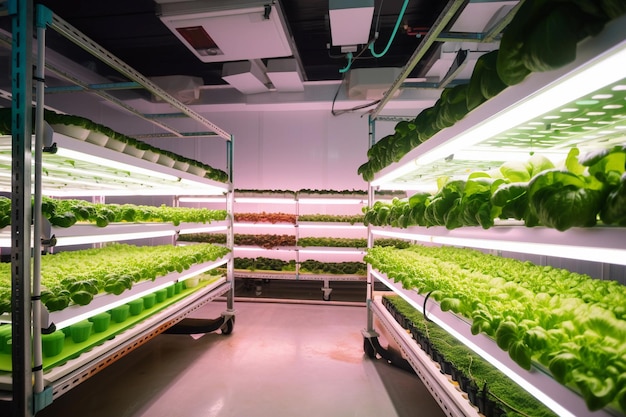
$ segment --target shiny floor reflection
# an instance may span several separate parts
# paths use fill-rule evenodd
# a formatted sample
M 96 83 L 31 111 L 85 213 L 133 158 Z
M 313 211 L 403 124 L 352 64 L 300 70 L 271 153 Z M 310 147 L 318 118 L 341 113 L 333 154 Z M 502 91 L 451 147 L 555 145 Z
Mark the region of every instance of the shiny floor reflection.
M 416 376 L 378 361 L 369 360 L 363 353 L 361 330 L 365 325 L 366 312 L 364 307 L 271 303 L 237 303 L 235 331 L 229 336 L 213 333 L 201 336 L 161 335 L 59 398 L 37 415 L 42 417 L 65 416 L 149 417 L 280 416 L 371 417 L 438 416 L 444 415 Z M 217 317 L 224 308 L 224 303 L 215 302 L 194 313 L 198 317 Z

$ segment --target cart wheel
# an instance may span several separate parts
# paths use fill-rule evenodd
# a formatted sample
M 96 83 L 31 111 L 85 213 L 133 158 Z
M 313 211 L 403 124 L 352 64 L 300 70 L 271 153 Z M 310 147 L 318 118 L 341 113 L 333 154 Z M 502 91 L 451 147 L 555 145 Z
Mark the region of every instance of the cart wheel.
M 227 335 L 231 334 L 234 328 L 234 324 L 235 318 L 233 315 L 233 317 L 226 321 L 222 327 L 221 328 L 221 334 L 226 335 Z
M 369 338 L 364 338 L 364 351 L 367 357 L 372 358 L 372 359 L 376 357 L 376 351 L 372 343 Z

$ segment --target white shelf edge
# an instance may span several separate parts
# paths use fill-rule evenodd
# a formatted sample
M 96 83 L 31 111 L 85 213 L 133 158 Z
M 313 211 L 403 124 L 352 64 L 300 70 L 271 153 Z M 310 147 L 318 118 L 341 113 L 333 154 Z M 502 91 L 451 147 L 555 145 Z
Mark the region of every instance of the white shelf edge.
M 144 189 L 153 195 L 195 195 L 219 194 L 228 192 L 228 184 L 216 181 L 143 159 L 111 149 L 54 132 L 53 139 L 59 149 L 66 149 L 84 154 L 96 156 L 100 159 L 107 159 L 155 173 L 176 178 L 171 181 L 169 190 L 162 191 L 152 188 Z M 76 194 L 72 194 L 72 191 L 64 191 L 62 195 L 92 195 L 96 194 L 117 195 L 136 195 L 131 192 L 144 188 L 135 186 L 131 188 L 122 188 L 118 190 L 111 190 L 96 192 L 92 190 L 78 190 Z M 186 181 L 194 182 L 195 187 L 182 188 L 181 184 Z M 174 191 L 177 187 L 181 188 L 178 192 Z M 44 167 L 46 164 L 46 159 L 44 154 Z M 59 192 L 49 192 L 55 195 Z M 45 175 L 44 177 L 44 189 L 45 187 Z
M 142 335 L 149 333 L 160 326 L 164 321 L 183 318 L 196 308 L 222 295 L 231 289 L 231 284 L 225 277 L 214 282 L 147 318 L 111 338 L 100 345 L 94 347 L 88 351 L 82 353 L 78 358 L 72 359 L 62 365 L 57 366 L 45 372 L 44 377 L 46 385 L 58 386 L 90 369 L 98 369 L 100 364 L 110 357 L 114 357 L 117 353 L 125 348 L 133 345 L 136 340 L 141 339 Z M 10 373 L 0 374 L 0 389 L 10 391 L 12 383 Z
M 216 221 L 209 223 L 182 223 L 176 227 L 170 223 L 116 223 L 110 224 L 105 227 L 99 227 L 93 224 L 76 224 L 68 228 L 52 227 L 50 235 L 54 235 L 57 241 L 55 246 L 57 247 L 86 244 L 101 243 L 172 236 L 179 234 L 202 233 L 220 231 L 226 231 L 228 227 L 228 221 Z M 11 248 L 10 226 L 0 230 L 0 248 Z
M 449 417 L 476 417 L 480 415 L 478 411 L 461 392 L 448 379 L 435 365 L 431 358 L 419 347 L 416 342 L 393 318 L 377 299 L 370 303 L 370 307 L 382 324 L 402 350 L 403 355 L 408 361 L 441 408 L 445 415 Z
M 345 229 L 354 230 L 361 229 L 366 230 L 367 228 L 364 224 L 360 223 L 356 223 L 352 224 L 348 222 L 322 222 L 302 221 L 298 221 L 297 226 L 302 229 Z
M 43 375 L 47 385 L 54 385 L 58 381 L 65 378 L 69 375 L 80 373 L 83 369 L 101 361 L 103 357 L 111 356 L 113 351 L 132 344 L 135 339 L 155 328 L 165 321 L 177 317 L 181 319 L 190 312 L 195 304 L 207 302 L 222 295 L 230 289 L 231 285 L 223 278 L 191 294 L 178 302 L 147 318 L 102 344 L 95 347 L 89 351 L 83 353 L 77 358 L 69 361 L 63 365 L 52 368 Z
M 463 227 L 456 229 L 448 230 L 443 227 L 423 227 L 416 226 L 403 229 L 388 227 L 372 227 L 372 233 L 376 236 L 383 236 L 436 244 L 472 247 L 475 248 L 551 256 L 603 263 L 626 265 L 626 241 L 624 237 L 625 228 L 621 227 L 605 227 L 575 228 L 562 232 L 557 230 L 544 227 L 527 228 L 523 226 L 495 226 L 486 230 L 479 227 Z
M 253 272 L 255 271 L 246 272 L 238 270 L 235 270 L 234 274 L 235 278 L 252 279 L 271 279 L 282 280 L 305 281 L 322 281 L 326 280 L 333 281 L 366 281 L 366 275 L 358 275 L 348 274 L 344 275 L 320 274 L 308 274 L 304 273 L 300 274 L 275 272 L 276 273 L 266 272 Z
M 533 367 L 530 371 L 523 370 L 509 357 L 508 353 L 500 349 L 493 340 L 484 334 L 472 335 L 469 323 L 454 314 L 442 311 L 437 303 L 431 300 L 427 305 L 427 317 L 493 365 L 525 389 L 561 417 L 611 417 L 611 413 L 607 410 L 589 411 L 582 397 L 570 389 L 554 380 L 551 376 Z M 419 311 L 423 311 L 425 297 L 414 291 L 405 289 L 398 283 L 392 281 L 384 274 L 372 269 L 372 275 Z

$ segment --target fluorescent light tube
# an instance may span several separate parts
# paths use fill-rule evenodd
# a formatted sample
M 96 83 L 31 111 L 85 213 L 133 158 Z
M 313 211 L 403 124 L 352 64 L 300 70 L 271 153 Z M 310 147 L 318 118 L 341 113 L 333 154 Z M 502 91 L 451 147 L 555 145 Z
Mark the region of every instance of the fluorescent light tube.
M 302 229 L 345 229 L 349 230 L 362 229 L 368 228 L 362 224 L 353 224 L 355 225 L 347 224 L 337 224 L 335 225 L 326 223 L 324 224 L 313 224 L 299 223 L 298 226 Z
M 202 233 L 207 233 L 212 232 L 223 231 L 228 229 L 228 226 L 224 225 L 222 226 L 212 226 L 193 228 L 185 228 L 180 230 L 179 233 L 181 235 L 185 234 Z
M 344 250 L 322 249 L 300 249 L 299 252 L 303 254 L 331 254 L 342 255 L 346 254 L 357 255 L 364 255 L 366 251 L 360 250 Z M 336 249 L 341 249 L 340 247 Z
M 63 236 L 57 237 L 57 246 L 67 246 L 74 245 L 110 242 L 131 240 L 161 237 L 174 236 L 176 231 L 172 230 L 160 230 L 156 231 L 135 233 L 102 234 L 79 236 Z
M 496 250 L 573 259 L 613 264 L 626 265 L 626 250 L 617 248 L 568 245 L 567 243 L 557 244 L 500 240 L 494 240 L 486 238 L 476 238 L 441 236 L 424 233 L 416 234 L 408 232 L 397 232 L 373 229 L 372 234 L 376 235 L 403 239 L 426 243 L 471 247 L 492 250 Z
M 223 197 L 181 197 L 179 198 L 179 202 L 193 203 L 224 203 L 226 200 L 226 196 L 221 196 Z
M 275 228 L 294 229 L 296 225 L 289 223 L 234 223 L 235 228 L 236 227 L 240 227 L 261 228 Z
M 239 203 L 256 203 L 263 204 L 261 203 L 272 204 L 296 204 L 296 199 L 284 198 L 258 197 L 235 197 L 234 202 Z
M 117 169 L 150 177 L 163 179 L 172 182 L 178 181 L 181 179 L 176 176 L 131 165 L 103 158 L 64 148 L 61 147 L 57 149 L 56 155 L 71 159 L 75 159 L 114 169 Z
M 302 204 L 311 205 L 315 204 L 324 205 L 322 204 L 331 205 L 341 205 L 364 204 L 367 202 L 367 198 L 365 196 L 364 199 L 360 199 L 336 198 L 335 199 L 329 198 L 302 198 L 297 200 Z

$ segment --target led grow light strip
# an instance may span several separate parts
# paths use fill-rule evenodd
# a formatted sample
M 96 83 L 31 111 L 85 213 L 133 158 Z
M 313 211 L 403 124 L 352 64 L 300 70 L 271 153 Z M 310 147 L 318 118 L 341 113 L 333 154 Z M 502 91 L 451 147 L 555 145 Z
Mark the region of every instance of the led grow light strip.
M 179 232 L 180 235 L 186 234 L 203 233 L 207 233 L 227 230 L 229 226 L 225 225 L 220 225 L 222 226 L 209 226 L 205 227 L 189 228 L 182 228 Z
M 226 198 L 227 197 L 224 196 L 220 197 L 181 197 L 179 198 L 179 202 L 193 203 L 222 203 L 226 202 Z
M 346 254 L 359 255 L 364 255 L 366 251 L 360 250 L 353 250 L 347 249 L 342 251 L 340 247 L 334 250 L 332 249 L 300 249 L 299 252 L 303 254 L 337 254 L 342 255 Z
M 160 183 L 149 181 L 144 178 L 134 178 L 129 176 L 121 177 L 113 173 L 89 171 L 81 168 L 71 168 L 57 164 L 52 164 L 51 161 L 46 161 L 46 170 L 62 171 L 80 175 L 82 177 L 92 178 L 97 177 L 107 179 L 118 182 L 120 182 L 120 178 L 123 183 L 129 183 L 138 184 L 151 187 L 160 187 L 168 184 L 161 182 Z
M 416 234 L 405 232 L 397 232 L 373 229 L 372 234 L 376 235 L 428 243 L 486 249 L 538 255 L 552 256 L 562 258 L 575 259 L 612 264 L 626 265 L 626 250 L 607 247 L 578 246 L 563 244 L 549 244 L 537 242 L 527 242 L 470 238 L 439 236 L 428 234 Z
M 125 298 L 107 305 L 90 310 L 67 319 L 54 324 L 57 330 L 62 329 L 101 313 L 106 312 L 114 308 L 162 289 L 174 284 L 174 282 L 170 281 L 156 286 L 139 293 L 135 294 L 131 297 Z
M 165 282 L 152 286 L 150 281 L 142 281 L 150 287 L 126 297 L 122 296 L 116 296 L 114 301 L 93 309 L 89 309 L 89 305 L 85 306 L 85 312 L 74 315 L 58 322 L 54 323 L 57 329 L 61 329 L 93 316 L 100 313 L 108 311 L 114 308 L 147 295 L 174 284 L 176 281 L 180 282 L 199 274 L 218 267 L 228 262 L 228 258 L 222 258 L 203 267 L 182 274 L 175 280 L 166 280 Z M 57 313 L 63 314 L 67 309 Z M 103 294 L 103 296 L 108 297 L 108 295 Z M 83 307 L 78 307 L 78 309 L 83 309 Z M 69 309 L 73 307 L 71 305 Z M 142 283 L 137 284 L 141 285 Z
M 259 247 L 247 246 L 235 246 L 234 249 L 235 252 L 241 251 L 254 252 L 268 252 L 268 251 L 273 253 L 277 252 L 281 252 L 285 253 L 290 252 L 294 252 L 294 249 L 289 249 L 277 248 L 267 249 L 263 247 L 257 246 Z
M 350 230 L 365 229 L 367 228 L 364 224 L 327 224 L 329 223 L 321 224 L 316 224 L 298 223 L 298 227 L 302 229 L 348 229 Z
M 428 314 L 428 318 L 469 348 L 494 366 L 532 395 L 561 417 L 577 417 L 560 404 L 532 384 L 512 369 L 456 330 L 432 312 Z M 386 277 L 372 269 L 371 274 L 420 312 L 424 306 L 419 305 L 403 291 L 398 292 L 396 287 Z
M 282 198 L 260 197 L 235 197 L 234 202 L 237 203 L 255 203 L 278 204 L 296 204 L 296 200 L 292 198 Z
M 413 160 L 371 182 L 371 186 L 379 186 L 411 172 L 417 168 L 445 158 L 461 149 L 473 146 L 483 141 L 503 132 L 513 126 L 517 126 L 574 100 L 618 81 L 624 78 L 623 65 L 626 60 L 626 42 L 621 42 L 619 45 L 607 51 L 592 62 L 581 66 L 543 89 L 501 112 L 470 128 L 439 146 L 427 151 Z
M 129 172 L 154 178 L 158 178 L 175 183 L 181 179 L 176 176 L 160 172 L 146 169 L 132 165 L 119 162 L 91 155 L 65 148 L 58 148 L 56 154 L 58 156 L 83 161 L 89 163 L 106 167 L 111 169 L 115 169 Z
M 287 229 L 287 228 L 291 229 L 295 228 L 295 225 L 290 223 L 234 223 L 235 228 L 236 227 L 257 228 L 276 228 L 278 229 L 283 228 Z
M 147 232 L 133 233 L 124 233 L 80 236 L 73 236 L 57 237 L 57 242 L 56 246 L 66 246 L 86 244 L 110 242 L 131 240 L 152 238 L 173 236 L 176 234 L 175 230 L 164 230 Z
M 300 198 L 298 200 L 300 204 L 311 205 L 315 204 L 334 205 L 343 205 L 366 204 L 368 199 L 361 199 L 339 198 L 334 199 L 330 198 Z

